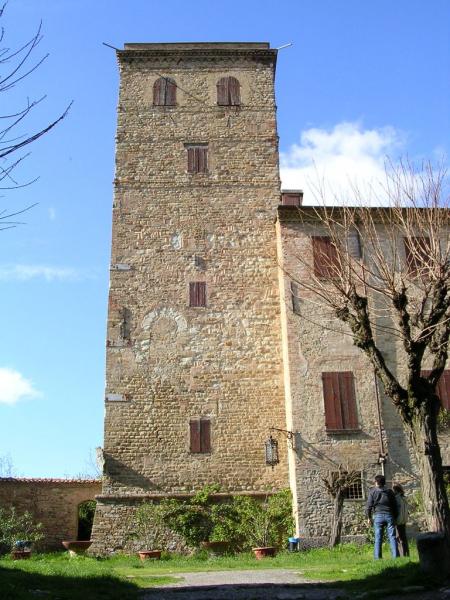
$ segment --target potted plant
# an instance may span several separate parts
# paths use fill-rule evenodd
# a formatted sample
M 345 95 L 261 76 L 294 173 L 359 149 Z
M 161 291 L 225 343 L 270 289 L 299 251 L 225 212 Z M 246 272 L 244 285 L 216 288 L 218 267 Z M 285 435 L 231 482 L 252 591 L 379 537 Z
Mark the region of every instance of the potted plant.
M 162 519 L 161 509 L 159 505 L 151 502 L 145 502 L 139 506 L 134 515 L 132 520 L 131 531 L 128 537 L 137 541 L 141 549 L 137 552 L 141 560 L 154 559 L 160 559 L 161 555 L 161 544 L 164 525 Z
M 0 544 L 6 551 L 10 550 L 12 558 L 16 560 L 28 559 L 31 555 L 31 550 L 32 544 L 38 542 L 44 538 L 41 523 L 35 523 L 31 514 L 27 511 L 19 515 L 14 507 L 7 508 L 0 508 Z
M 282 545 L 284 540 L 292 529 L 293 525 L 290 490 L 285 490 L 272 495 L 267 494 L 262 503 L 253 497 L 236 496 L 234 500 L 234 506 L 239 518 L 239 532 L 242 542 L 242 548 L 251 547 L 257 559 L 261 559 L 265 557 L 275 556 L 278 547 Z

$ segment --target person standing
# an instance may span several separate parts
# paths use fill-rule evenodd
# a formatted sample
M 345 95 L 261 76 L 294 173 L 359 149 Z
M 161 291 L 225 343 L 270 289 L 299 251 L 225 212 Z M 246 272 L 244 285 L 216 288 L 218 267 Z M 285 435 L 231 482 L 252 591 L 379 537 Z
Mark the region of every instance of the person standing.
M 406 531 L 406 525 L 408 518 L 408 504 L 405 496 L 403 487 L 398 483 L 393 485 L 392 489 L 395 495 L 397 506 L 397 513 L 396 526 L 398 547 L 400 556 L 409 556 L 409 546 Z
M 386 481 L 384 475 L 377 475 L 374 481 L 375 487 L 370 490 L 366 505 L 366 515 L 369 525 L 374 527 L 375 538 L 374 549 L 374 559 L 382 559 L 382 545 L 384 529 L 386 528 L 392 557 L 396 559 L 399 555 L 396 538 L 395 520 L 398 512 L 396 499 L 392 490 L 385 487 Z

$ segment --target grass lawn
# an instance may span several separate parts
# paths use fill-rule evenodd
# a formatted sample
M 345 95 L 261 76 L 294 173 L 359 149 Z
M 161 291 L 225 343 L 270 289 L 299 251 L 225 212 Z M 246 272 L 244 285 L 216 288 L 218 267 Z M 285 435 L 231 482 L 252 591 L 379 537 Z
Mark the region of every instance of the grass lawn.
M 351 595 L 365 591 L 373 592 L 375 599 L 385 592 L 398 592 L 411 585 L 425 585 L 430 588 L 436 583 L 425 579 L 418 568 L 417 556 L 414 547 L 411 559 L 373 561 L 372 548 L 368 546 L 359 547 L 347 544 L 333 550 L 321 549 L 298 553 L 281 553 L 275 558 L 258 561 L 250 554 L 216 558 L 207 558 L 203 555 L 188 557 L 169 555 L 162 560 L 142 562 L 136 557 L 121 555 L 105 559 L 86 557 L 70 558 L 66 553 L 36 554 L 28 561 L 12 561 L 8 556 L 0 559 L 0 599 L 5 600 L 21 600 L 37 597 L 66 600 L 86 600 L 93 599 L 126 600 L 137 599 L 141 589 L 179 580 L 179 573 L 198 571 L 292 568 L 299 572 L 299 577 L 309 579 L 313 582 L 331 582 Z

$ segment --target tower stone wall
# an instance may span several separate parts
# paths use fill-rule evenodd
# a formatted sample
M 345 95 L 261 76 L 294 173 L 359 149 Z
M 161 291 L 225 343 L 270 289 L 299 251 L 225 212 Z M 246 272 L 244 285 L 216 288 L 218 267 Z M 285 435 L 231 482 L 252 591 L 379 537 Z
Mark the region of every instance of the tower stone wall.
M 280 190 L 274 88 L 276 53 L 265 44 L 128 44 L 118 54 L 120 72 L 110 289 L 108 314 L 104 451 L 104 481 L 94 525 L 94 550 L 105 551 L 123 546 L 124 523 L 141 497 L 193 492 L 208 483 L 219 483 L 224 492 L 256 491 L 288 486 L 286 451 L 280 446 L 280 466 L 273 471 L 264 464 L 264 442 L 271 426 L 284 428 L 285 419 L 275 225 Z M 240 105 L 220 106 L 217 102 L 217 82 L 227 76 L 239 81 Z M 154 82 L 159 79 L 176 84 L 176 104 L 154 105 Z M 191 423 L 208 421 L 209 451 L 193 451 Z M 207 148 L 206 172 L 192 173 L 188 161 L 189 147 Z M 191 285 L 206 284 L 206 306 L 193 306 Z

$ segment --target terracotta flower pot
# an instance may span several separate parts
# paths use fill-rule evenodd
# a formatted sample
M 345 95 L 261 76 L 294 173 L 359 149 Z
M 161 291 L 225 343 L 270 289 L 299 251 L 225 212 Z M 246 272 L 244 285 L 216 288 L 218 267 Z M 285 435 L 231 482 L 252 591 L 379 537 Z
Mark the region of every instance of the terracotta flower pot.
M 80 540 L 65 540 L 67 541 L 62 541 L 62 545 L 68 550 L 71 556 L 80 555 L 84 554 L 89 547 L 91 546 L 92 542 L 91 540 L 82 541 Z
M 230 545 L 229 541 L 201 541 L 201 547 L 209 552 L 210 554 L 215 556 L 222 555 L 229 551 Z
M 257 547 L 259 548 L 254 548 L 252 549 L 255 555 L 256 559 L 260 560 L 266 557 L 272 557 L 276 555 L 276 548 L 274 547 Z
M 139 551 L 138 554 L 141 560 L 144 561 L 149 559 L 153 559 L 157 560 L 160 559 L 161 555 L 161 550 L 148 550 L 146 551 Z
M 31 555 L 31 550 L 12 550 L 11 555 L 13 560 L 22 560 L 29 559 Z

